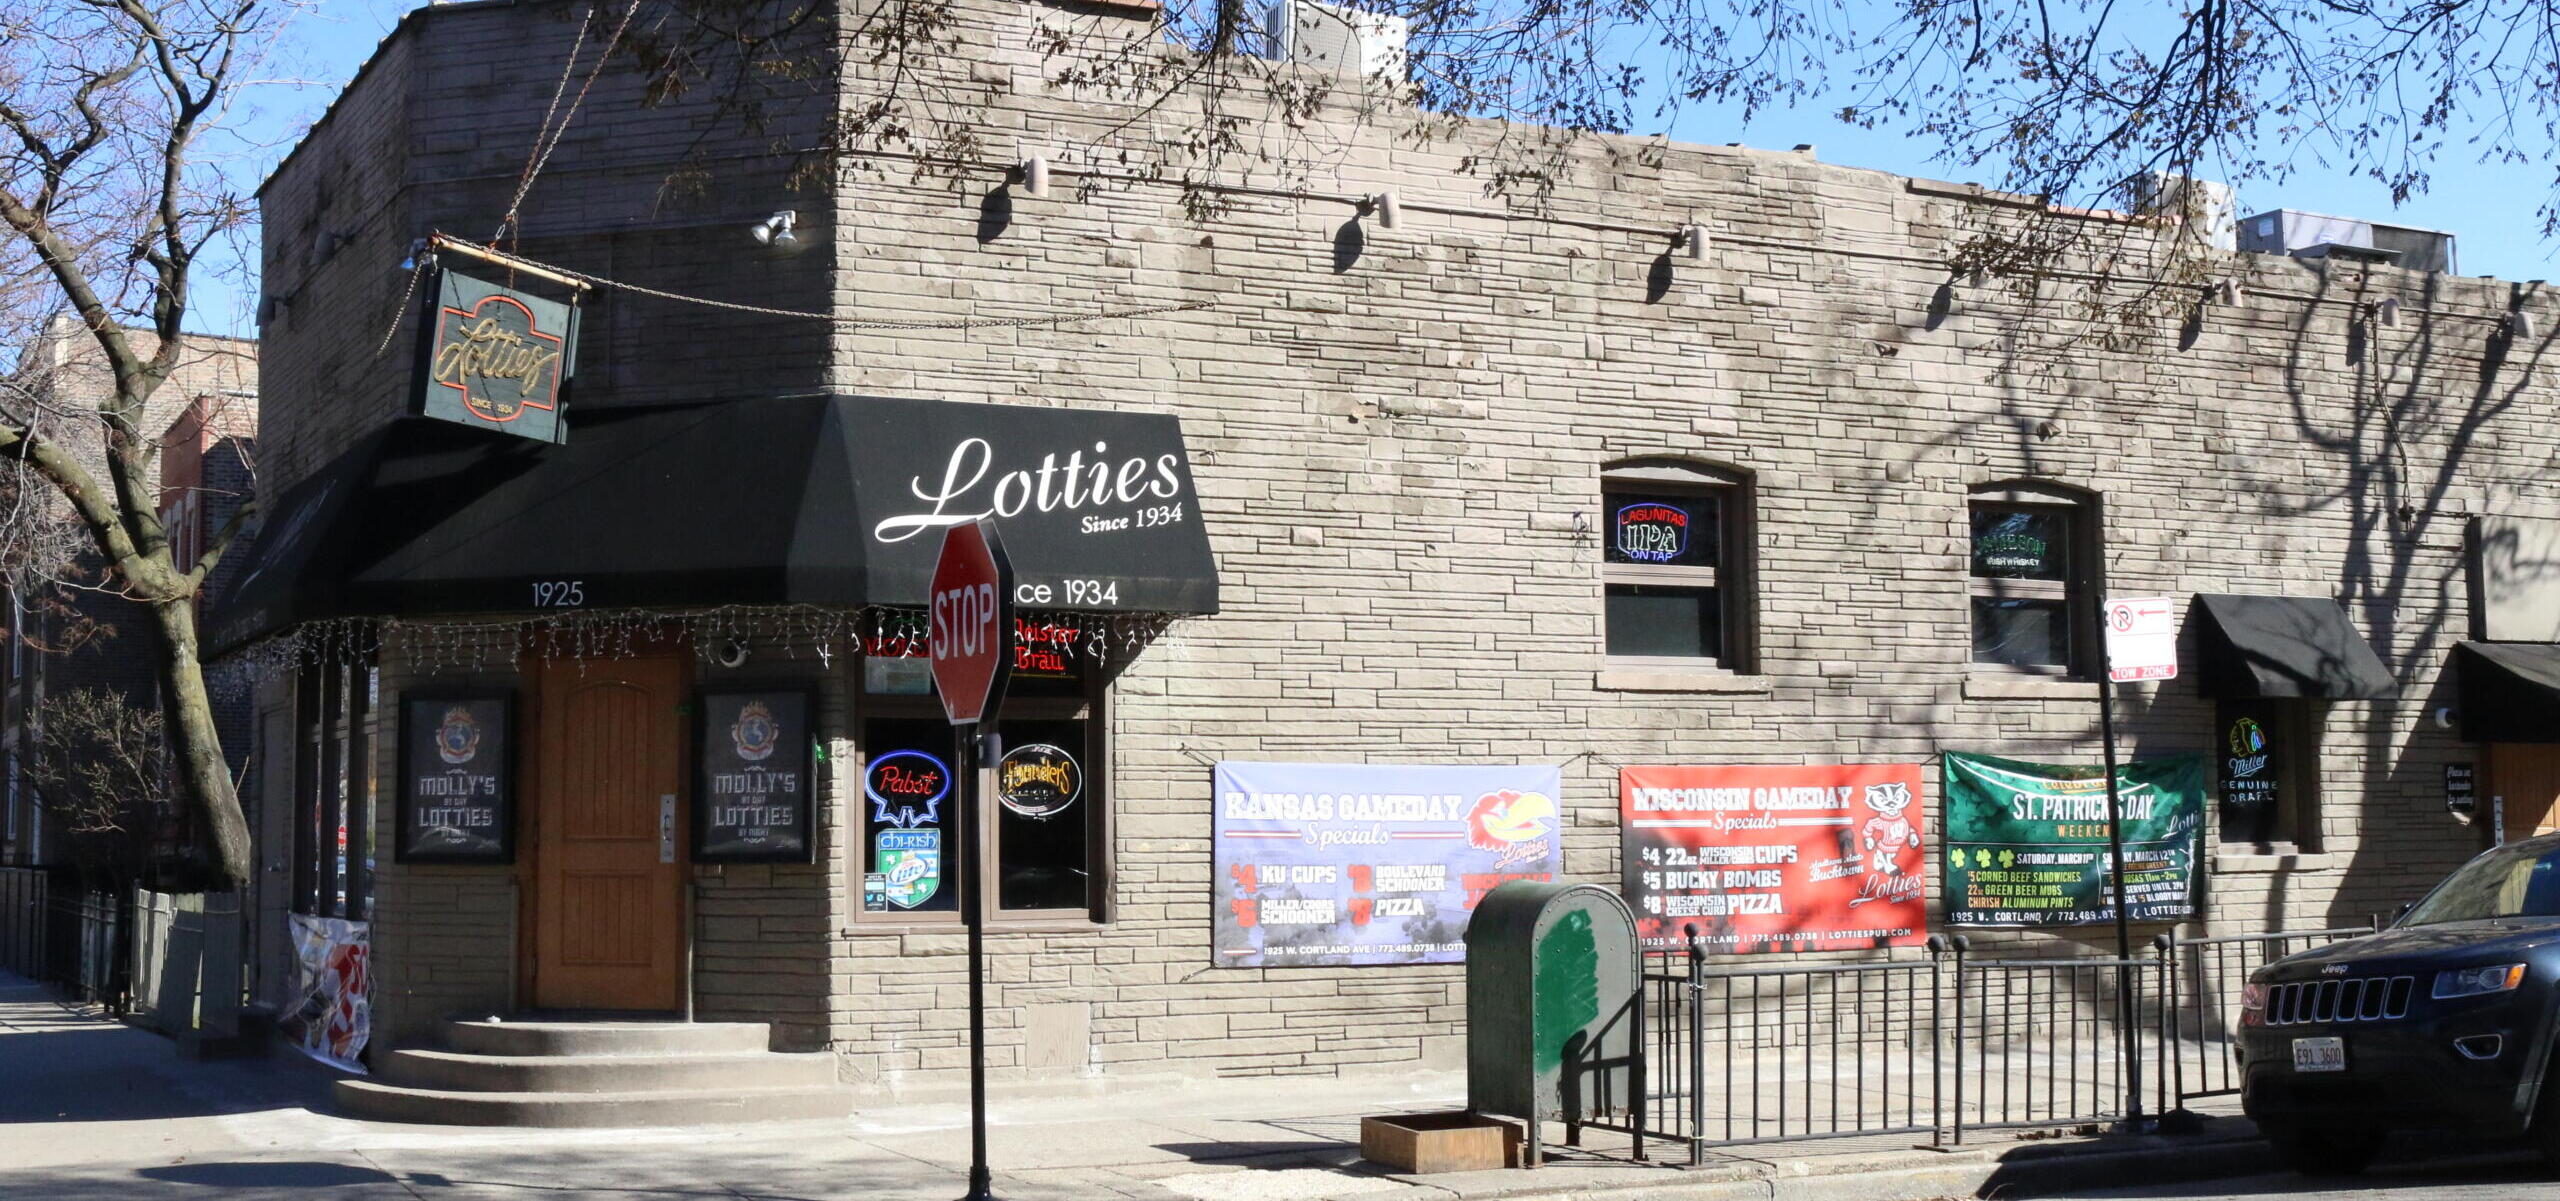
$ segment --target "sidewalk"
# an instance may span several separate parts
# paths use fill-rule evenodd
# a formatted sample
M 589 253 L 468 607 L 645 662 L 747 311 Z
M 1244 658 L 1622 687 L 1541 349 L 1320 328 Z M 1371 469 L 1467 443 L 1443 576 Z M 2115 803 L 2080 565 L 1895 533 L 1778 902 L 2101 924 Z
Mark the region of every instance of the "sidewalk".
M 328 1072 L 284 1053 L 266 1062 L 182 1063 L 165 1039 L 59 1005 L 37 987 L 0 975 L 0 1196 L 95 1201 L 164 1197 L 489 1200 L 882 1198 L 948 1201 L 962 1193 L 969 1144 L 965 1103 L 889 1103 L 846 1121 L 792 1122 L 674 1131 L 500 1130 L 356 1122 L 325 1112 Z M 1914 1149 L 1912 1136 L 1760 1144 L 1711 1155 L 1705 1168 L 1682 1168 L 1686 1151 L 1663 1145 L 1649 1165 L 1626 1160 L 1617 1135 L 1535 1170 L 1392 1178 L 1357 1159 L 1359 1116 L 1458 1107 L 1463 1078 L 1441 1072 L 1361 1081 L 1245 1079 L 1087 1096 L 997 1100 L 990 1139 L 999 1196 L 1012 1201 L 1082 1198 L 1212 1201 L 1352 1197 L 1385 1201 L 1556 1197 L 1700 1201 L 1737 1197 L 1870 1198 L 2002 1195 L 2267 1171 L 2270 1162 L 2242 1119 L 2217 1118 L 2203 1135 L 2179 1138 L 2030 1138 L 1985 1131 L 1956 1153 Z

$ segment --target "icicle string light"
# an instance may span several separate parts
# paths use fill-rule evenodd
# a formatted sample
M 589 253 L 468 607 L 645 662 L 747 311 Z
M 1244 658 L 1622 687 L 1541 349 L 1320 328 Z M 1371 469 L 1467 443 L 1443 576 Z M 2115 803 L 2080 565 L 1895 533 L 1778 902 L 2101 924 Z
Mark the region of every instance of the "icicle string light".
M 923 609 L 889 606 L 843 609 L 797 606 L 725 606 L 689 610 L 625 609 L 585 611 L 490 621 L 341 618 L 307 622 L 227 656 L 209 668 L 210 683 L 225 696 L 237 696 L 257 682 L 310 667 L 393 662 L 408 674 L 429 675 L 511 673 L 521 655 L 556 660 L 628 659 L 680 637 L 706 665 L 729 643 L 753 644 L 794 659 L 805 653 L 831 668 L 837 655 L 919 658 L 926 654 L 928 627 Z M 1027 645 L 1065 646 L 1097 663 L 1131 655 L 1163 635 L 1174 619 L 1172 615 L 1026 611 L 1016 615 Z

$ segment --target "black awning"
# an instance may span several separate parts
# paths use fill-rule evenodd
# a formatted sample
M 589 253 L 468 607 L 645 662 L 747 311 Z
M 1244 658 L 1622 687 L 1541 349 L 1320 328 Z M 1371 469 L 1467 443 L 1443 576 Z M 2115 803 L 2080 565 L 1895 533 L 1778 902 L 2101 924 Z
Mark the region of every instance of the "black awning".
M 1029 609 L 1213 614 L 1218 585 L 1177 420 L 1169 415 L 861 397 L 797 396 L 575 414 L 564 446 L 497 438 L 444 423 L 401 420 L 281 497 L 267 533 L 249 548 L 250 571 L 209 625 L 217 651 L 309 619 L 350 616 L 418 616 L 729 604 L 922 605 L 942 529 L 992 512 L 1014 559 L 1019 601 Z
M 2560 644 L 2464 642 L 2457 645 L 2454 663 L 2461 735 L 2470 742 L 2560 743 Z
M 2337 603 L 2326 598 L 2200 594 L 2196 600 L 2205 618 L 2199 638 L 2202 690 L 2206 696 L 2231 699 L 2298 698 L 2341 700 L 2389 699 L 2397 694 L 2398 682 Z

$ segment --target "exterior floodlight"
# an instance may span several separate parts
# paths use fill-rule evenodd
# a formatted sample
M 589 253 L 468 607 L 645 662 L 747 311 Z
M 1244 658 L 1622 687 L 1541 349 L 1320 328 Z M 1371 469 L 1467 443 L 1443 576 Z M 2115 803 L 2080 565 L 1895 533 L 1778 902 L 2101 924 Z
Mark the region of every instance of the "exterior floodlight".
M 1395 230 L 1401 227 L 1400 209 L 1396 193 L 1392 191 L 1383 191 L 1370 198 L 1370 207 L 1377 217 L 1380 229 Z
M 2532 341 L 2536 337 L 2534 321 L 2529 312 L 2519 309 L 2510 311 L 2507 317 L 2507 328 L 2512 339 L 2520 341 Z
M 1030 156 L 1020 164 L 1019 172 L 1025 193 L 1033 198 L 1046 198 L 1050 193 L 1050 177 L 1048 160 L 1043 156 Z
M 2376 305 L 2375 314 L 2379 324 L 2386 327 L 2396 327 L 2399 323 L 2401 301 L 2396 297 L 2386 297 Z
M 796 244 L 796 210 L 783 210 L 773 214 L 764 221 L 750 227 L 751 236 L 760 244 L 788 246 Z
M 2244 294 L 2237 280 L 2225 278 L 2215 286 L 2215 299 L 2219 304 L 2229 307 L 2237 307 L 2243 303 Z
M 1684 258 L 1691 262 L 1703 262 L 1707 259 L 1708 234 L 1702 225 L 1690 225 L 1682 228 L 1678 237 L 1678 246 Z

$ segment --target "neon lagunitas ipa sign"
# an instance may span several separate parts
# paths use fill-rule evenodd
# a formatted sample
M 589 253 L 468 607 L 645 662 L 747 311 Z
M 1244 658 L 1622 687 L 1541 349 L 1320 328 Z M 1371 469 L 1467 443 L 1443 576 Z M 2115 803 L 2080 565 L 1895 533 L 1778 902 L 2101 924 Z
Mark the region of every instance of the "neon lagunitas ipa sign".
M 433 311 L 423 330 L 415 411 L 425 416 L 551 442 L 564 440 L 559 409 L 574 364 L 578 308 L 440 267 Z

